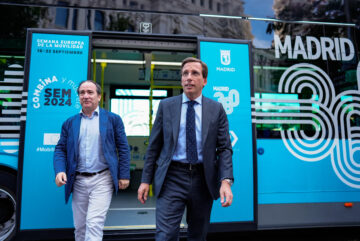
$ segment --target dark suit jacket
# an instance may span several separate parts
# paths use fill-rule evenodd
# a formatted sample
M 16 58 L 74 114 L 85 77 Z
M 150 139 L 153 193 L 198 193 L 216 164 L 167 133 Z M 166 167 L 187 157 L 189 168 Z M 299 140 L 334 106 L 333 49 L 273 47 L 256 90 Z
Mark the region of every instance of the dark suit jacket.
M 110 170 L 114 185 L 115 190 L 118 191 L 118 179 L 130 179 L 130 154 L 129 147 L 121 118 L 117 115 L 100 108 L 99 118 L 99 123 L 102 149 L 106 160 Z M 55 175 L 60 172 L 66 172 L 67 176 L 67 183 L 65 186 L 65 200 L 67 203 L 72 190 L 75 177 L 75 172 L 77 167 L 79 154 L 78 143 L 80 128 L 81 118 L 80 114 L 76 114 L 65 121 L 62 126 L 61 135 L 57 145 L 56 144 L 54 155 L 54 163 Z
M 232 148 L 229 133 L 228 121 L 225 111 L 220 103 L 205 97 L 202 97 L 202 138 L 203 160 L 204 171 L 207 185 L 213 199 L 217 199 L 219 196 L 220 180 L 224 178 L 233 178 L 232 157 Z M 178 138 L 180 123 L 182 99 L 182 95 L 165 99 L 160 102 L 155 122 L 150 136 L 149 145 L 146 154 L 146 158 L 142 175 L 142 183 L 152 183 L 154 180 L 155 194 L 158 197 L 169 166 L 176 148 Z

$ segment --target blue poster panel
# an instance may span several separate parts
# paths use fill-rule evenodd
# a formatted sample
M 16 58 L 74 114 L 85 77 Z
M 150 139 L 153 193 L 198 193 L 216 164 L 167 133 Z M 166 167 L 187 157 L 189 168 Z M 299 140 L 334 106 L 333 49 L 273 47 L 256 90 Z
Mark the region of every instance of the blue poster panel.
M 30 42 L 31 52 L 29 65 L 27 108 L 23 162 L 20 230 L 32 229 L 65 228 L 73 227 L 71 208 L 71 203 L 65 206 L 64 195 L 64 187 L 58 188 L 55 183 L 55 176 L 53 168 L 53 153 L 60 135 L 62 123 L 72 115 L 79 112 L 81 107 L 77 93 L 77 87 L 80 82 L 87 79 L 88 73 L 90 35 L 75 35 L 44 33 L 32 33 Z
M 208 81 L 203 91 L 203 95 L 221 102 L 226 112 L 229 122 L 229 128 L 233 150 L 233 165 L 235 182 L 232 187 L 234 197 L 232 205 L 226 209 L 221 206 L 220 199 L 214 202 L 212 211 L 211 222 L 231 222 L 254 221 L 254 181 L 253 150 L 253 135 L 251 115 L 251 83 L 249 47 L 248 43 L 238 42 L 230 43 L 207 41 L 200 41 L 200 57 L 208 66 Z

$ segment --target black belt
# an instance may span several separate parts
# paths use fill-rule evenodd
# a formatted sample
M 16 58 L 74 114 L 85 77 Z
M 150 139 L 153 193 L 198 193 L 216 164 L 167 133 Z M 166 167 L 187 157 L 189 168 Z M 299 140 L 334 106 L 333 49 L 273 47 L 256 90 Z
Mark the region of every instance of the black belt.
M 184 169 L 188 170 L 192 170 L 199 169 L 203 167 L 203 164 L 202 163 L 192 164 L 188 163 L 184 163 L 177 161 L 173 161 L 172 160 L 171 165 L 175 167 Z
M 101 170 L 102 171 L 92 173 L 86 172 L 77 172 L 76 170 L 76 175 L 79 175 L 88 177 L 96 175 L 101 173 L 109 169 L 110 168 L 108 168 Z

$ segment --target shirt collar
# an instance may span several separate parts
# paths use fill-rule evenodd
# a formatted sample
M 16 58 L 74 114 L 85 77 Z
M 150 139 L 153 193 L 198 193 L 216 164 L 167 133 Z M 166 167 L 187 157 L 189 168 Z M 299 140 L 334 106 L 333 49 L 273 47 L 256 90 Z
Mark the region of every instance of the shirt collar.
M 190 100 L 186 95 L 185 93 L 181 94 L 183 95 L 182 102 L 183 103 L 189 102 Z M 201 105 L 202 103 L 202 94 L 194 100 L 195 102 Z
M 92 114 L 92 116 L 88 118 L 93 118 L 95 116 L 99 116 L 99 105 L 94 111 Z M 84 117 L 86 116 L 82 110 L 81 108 L 80 113 L 80 114 L 83 118 Z

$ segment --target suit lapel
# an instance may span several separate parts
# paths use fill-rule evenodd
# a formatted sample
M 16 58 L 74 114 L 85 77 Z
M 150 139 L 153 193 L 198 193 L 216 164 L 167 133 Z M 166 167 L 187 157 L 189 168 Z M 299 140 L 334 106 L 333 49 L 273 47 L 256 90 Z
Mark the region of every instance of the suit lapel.
M 213 112 L 209 103 L 208 99 L 203 96 L 202 99 L 202 131 L 201 129 L 202 137 L 202 147 L 203 147 L 208 134 L 209 127 L 211 119 L 209 115 L 211 115 Z
M 99 117 L 99 130 L 101 138 L 101 143 L 105 143 L 106 132 L 107 130 L 108 115 L 106 111 L 101 108 L 98 109 L 100 110 Z
M 81 116 L 79 113 L 75 118 L 72 125 L 73 139 L 73 143 L 75 143 L 75 158 L 79 157 L 78 156 L 79 151 L 78 149 L 79 145 L 78 144 L 80 129 L 81 120 Z
M 170 104 L 169 107 L 173 122 L 172 120 L 172 122 L 173 140 L 176 147 L 176 144 L 178 139 L 180 123 L 181 116 L 182 102 L 182 95 L 179 95 L 178 98 L 175 98 L 173 103 Z

